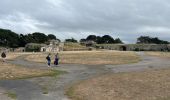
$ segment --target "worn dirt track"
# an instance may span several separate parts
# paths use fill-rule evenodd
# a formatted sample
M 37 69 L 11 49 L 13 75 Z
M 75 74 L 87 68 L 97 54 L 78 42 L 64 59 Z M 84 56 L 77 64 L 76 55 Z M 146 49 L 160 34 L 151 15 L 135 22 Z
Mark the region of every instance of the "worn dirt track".
M 29 79 L 17 80 L 1 80 L 0 83 L 0 87 L 1 87 L 5 90 L 10 91 L 14 91 L 17 95 L 17 100 L 69 100 L 65 94 L 65 89 L 66 89 L 73 84 L 82 80 L 109 73 L 129 72 L 138 71 L 142 71 L 150 69 L 157 69 L 168 68 L 170 67 L 170 63 L 169 59 L 156 57 L 148 56 L 142 52 L 137 53 L 141 56 L 142 60 L 141 62 L 135 64 L 115 65 L 101 65 L 95 66 L 85 65 L 81 65 L 71 64 L 61 65 L 58 67 L 52 67 L 55 69 L 65 71 L 68 73 L 63 74 L 56 78 L 52 77 L 46 77 Z M 45 64 L 32 62 L 24 60 L 25 56 L 20 56 L 22 57 L 19 57 L 13 61 L 7 61 L 10 63 L 18 65 L 21 65 L 25 67 L 32 68 L 36 68 L 47 69 L 47 65 Z M 48 88 L 48 94 L 43 94 L 43 86 L 47 86 L 45 87 Z M 1 100 L 9 100 L 5 98 Z

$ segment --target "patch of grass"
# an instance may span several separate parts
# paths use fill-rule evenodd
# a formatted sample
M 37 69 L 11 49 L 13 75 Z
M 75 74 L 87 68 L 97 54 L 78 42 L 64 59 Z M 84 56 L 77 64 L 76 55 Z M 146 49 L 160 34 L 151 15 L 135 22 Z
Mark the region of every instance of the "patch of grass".
M 66 95 L 72 100 L 83 100 L 77 96 L 76 95 L 74 90 L 75 90 L 73 86 L 71 87 L 66 91 Z
M 43 86 L 45 87 L 42 87 L 42 90 L 43 94 L 48 94 L 48 92 L 49 92 L 47 87 Z
M 5 93 L 9 98 L 16 100 L 17 98 L 17 94 L 15 92 L 7 91 L 9 92 Z
M 71 98 L 75 98 L 73 97 L 74 95 L 74 91 L 73 87 L 71 87 L 66 91 L 66 95 L 70 97 Z
M 64 46 L 64 51 L 78 51 L 83 50 L 87 50 L 89 49 L 85 46 L 83 46 L 78 43 L 74 43 L 68 42 L 69 43 L 65 43 Z
M 12 60 L 16 58 L 21 56 L 26 55 L 33 54 L 31 53 L 24 53 L 26 52 L 22 53 L 17 53 L 9 52 L 11 53 L 7 53 L 7 58 L 5 59 Z
M 57 79 L 58 75 L 60 75 L 65 73 L 67 72 L 55 70 L 47 70 L 50 72 L 44 73 L 43 72 L 39 74 L 37 72 L 37 75 L 21 76 L 23 77 L 14 78 L 16 79 L 14 80 L 19 79 L 27 79 L 37 77 L 56 77 Z M 45 71 L 45 70 L 44 69 L 44 71 Z
M 123 73 L 111 74 L 105 75 L 98 77 L 86 80 L 74 85 L 68 90 L 67 95 L 73 99 L 74 100 L 169 100 L 170 94 L 170 77 L 169 79 L 170 73 L 170 69 L 162 69 L 164 70 L 159 70 L 139 72 Z
M 152 56 L 163 57 L 170 58 L 170 52 L 146 52 L 146 54 Z
M 3 80 L 7 80 L 5 79 L 10 80 L 8 79 L 12 80 L 19 79 L 23 79 L 37 77 L 42 77 L 46 76 L 55 77 L 59 75 L 60 74 L 64 73 L 64 72 L 56 70 L 44 69 L 32 69 L 19 66 L 17 66 L 5 63 L 0 63 L 0 79 Z
M 72 52 L 61 52 L 60 54 L 60 58 L 59 63 L 62 64 L 79 64 L 96 65 L 116 65 L 120 64 L 135 63 L 141 60 L 139 56 L 133 52 L 129 52 L 113 51 L 76 51 Z M 35 55 L 31 55 L 27 57 L 26 56 L 26 60 L 37 62 L 44 62 L 42 63 L 46 62 L 46 61 L 45 57 L 46 59 L 47 54 L 39 54 Z M 54 59 L 54 55 L 56 54 L 52 54 L 52 59 Z

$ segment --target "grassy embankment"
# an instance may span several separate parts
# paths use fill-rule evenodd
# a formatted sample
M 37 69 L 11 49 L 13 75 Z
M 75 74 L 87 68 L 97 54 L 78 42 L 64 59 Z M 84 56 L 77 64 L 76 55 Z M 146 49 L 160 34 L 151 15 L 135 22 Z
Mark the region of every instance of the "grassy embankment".
M 135 63 L 139 61 L 140 61 L 140 57 L 133 52 L 129 52 L 113 51 L 70 51 L 66 52 L 60 52 L 60 63 L 63 64 L 79 64 L 96 65 L 106 65 L 104 64 L 113 65 L 124 64 L 131 63 Z M 31 55 L 26 58 L 26 60 L 37 62 L 46 62 L 46 61 L 45 57 L 46 59 L 47 54 L 43 53 L 41 54 L 37 54 Z M 54 59 L 54 55 L 56 54 L 52 54 L 52 59 Z

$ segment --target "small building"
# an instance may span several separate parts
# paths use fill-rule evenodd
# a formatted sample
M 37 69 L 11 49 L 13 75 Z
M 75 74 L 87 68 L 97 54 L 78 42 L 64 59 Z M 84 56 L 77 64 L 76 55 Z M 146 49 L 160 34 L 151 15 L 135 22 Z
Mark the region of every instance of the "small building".
M 3 52 L 9 52 L 9 49 L 4 47 L 0 47 L 0 53 Z
M 25 47 L 20 47 L 15 49 L 14 48 L 14 52 L 25 52 Z
M 63 48 L 62 42 L 61 44 L 59 40 L 50 40 L 49 43 L 49 45 L 42 46 L 40 51 L 43 52 L 58 52 L 64 49 Z
M 41 48 L 42 47 L 46 46 L 46 44 L 42 44 L 34 43 L 28 43 L 25 47 L 25 51 L 28 52 L 40 52 Z

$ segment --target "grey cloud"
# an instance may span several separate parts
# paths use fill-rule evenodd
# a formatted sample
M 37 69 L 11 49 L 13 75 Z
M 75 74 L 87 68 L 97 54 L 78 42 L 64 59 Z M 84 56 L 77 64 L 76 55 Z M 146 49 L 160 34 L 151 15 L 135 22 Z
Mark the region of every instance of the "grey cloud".
M 128 42 L 129 43 L 135 42 L 137 37 L 141 35 L 145 35 L 154 36 L 160 37 L 161 39 L 170 40 L 170 15 L 169 11 L 170 7 L 170 0 L 75 0 L 16 0 L 1 0 L 0 7 L 0 27 L 5 28 L 9 28 L 20 33 L 24 32 L 25 33 L 36 31 L 39 31 L 49 33 L 53 33 L 57 36 L 62 39 L 72 37 L 79 39 L 86 36 L 90 34 L 100 35 L 109 34 L 116 38 L 119 37 Z

